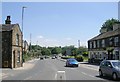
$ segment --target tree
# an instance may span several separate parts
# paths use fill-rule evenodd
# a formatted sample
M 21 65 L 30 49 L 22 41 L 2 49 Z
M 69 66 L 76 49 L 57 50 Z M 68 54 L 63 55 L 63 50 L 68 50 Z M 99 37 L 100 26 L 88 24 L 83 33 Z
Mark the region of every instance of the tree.
M 100 33 L 102 29 L 106 29 L 108 31 L 106 32 L 111 31 L 113 30 L 113 25 L 118 22 L 120 21 L 116 19 L 111 18 L 113 19 L 106 20 L 106 22 L 104 22 L 100 30 Z
M 51 53 L 51 51 L 49 49 L 45 48 L 43 48 L 41 52 L 43 56 L 44 55 L 50 55 Z
M 51 52 L 53 54 L 58 54 L 62 53 L 62 49 L 60 47 L 56 47 L 52 49 Z
M 62 52 L 60 52 L 64 55 L 66 55 L 68 49 L 69 50 L 70 50 L 72 54 L 72 50 L 75 48 L 72 44 L 71 46 L 68 46 L 62 47 Z
M 77 54 L 83 54 L 83 53 L 88 51 L 89 50 L 85 47 L 81 47 L 77 49 Z
M 38 50 L 36 53 L 37 58 L 38 57 L 42 55 L 41 50 Z
M 76 56 L 77 54 L 77 48 L 73 48 L 71 51 L 73 56 Z

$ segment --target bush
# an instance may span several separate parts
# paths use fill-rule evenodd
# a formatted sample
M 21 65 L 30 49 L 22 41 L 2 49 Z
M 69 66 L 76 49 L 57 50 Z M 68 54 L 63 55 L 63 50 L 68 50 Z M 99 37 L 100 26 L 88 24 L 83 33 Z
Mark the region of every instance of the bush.
M 83 62 L 84 58 L 82 55 L 78 55 L 74 58 L 78 61 L 81 62 Z
M 88 57 L 88 54 L 86 53 L 81 54 L 85 57 Z
M 63 59 L 69 59 L 66 57 L 60 57 Z
M 103 59 L 97 59 L 91 58 L 87 61 L 90 63 L 93 63 L 100 64 L 102 60 L 103 62 Z
M 60 57 L 63 59 L 75 58 L 74 56 L 64 56 Z

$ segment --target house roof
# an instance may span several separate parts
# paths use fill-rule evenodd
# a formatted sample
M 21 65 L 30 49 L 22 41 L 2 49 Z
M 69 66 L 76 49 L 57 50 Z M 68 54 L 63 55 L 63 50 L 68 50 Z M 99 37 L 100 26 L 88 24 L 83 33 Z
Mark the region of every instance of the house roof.
M 89 40 L 90 41 L 101 39 L 114 36 L 119 35 L 120 35 L 120 29 L 116 29 L 116 30 L 103 33 L 96 36 Z
M 2 31 L 10 31 L 17 27 L 19 28 L 21 32 L 22 32 L 19 26 L 19 24 L 4 24 L 0 25 L 2 26 Z
M 2 24 L 2 31 L 9 31 L 13 30 L 13 28 L 15 24 Z

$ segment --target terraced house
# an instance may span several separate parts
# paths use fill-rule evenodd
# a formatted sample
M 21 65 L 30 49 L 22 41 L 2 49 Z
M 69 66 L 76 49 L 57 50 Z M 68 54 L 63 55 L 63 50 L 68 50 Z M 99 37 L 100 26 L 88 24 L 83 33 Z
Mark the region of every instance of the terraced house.
M 120 60 L 120 23 L 117 23 L 113 25 L 113 29 L 112 31 L 108 31 L 108 32 L 105 30 L 106 29 L 102 30 L 101 34 L 98 35 L 89 40 L 88 41 L 89 58 L 92 59 L 92 58 L 97 59 L 109 59 L 109 60 L 111 59 Z
M 7 19 L 5 20 L 5 24 L 2 24 L 2 31 L 0 33 L 2 33 L 2 68 L 14 68 L 21 67 L 22 65 L 22 39 L 23 41 L 22 36 L 22 32 L 21 32 L 19 24 L 11 24 L 10 16 L 7 16 Z

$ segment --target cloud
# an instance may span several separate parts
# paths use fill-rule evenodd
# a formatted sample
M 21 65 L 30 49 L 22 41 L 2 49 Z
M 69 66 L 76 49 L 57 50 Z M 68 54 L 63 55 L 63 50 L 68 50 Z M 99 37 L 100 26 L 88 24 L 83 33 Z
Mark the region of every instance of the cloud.
M 57 42 L 57 40 L 55 39 L 45 39 L 45 42 Z
M 36 37 L 38 38 L 39 39 L 45 38 L 44 37 L 40 35 Z
M 72 40 L 72 38 L 65 38 L 65 40 Z
M 33 44 L 37 44 L 43 47 L 46 47 L 51 46 L 49 47 L 62 46 L 62 47 L 65 46 L 75 45 L 73 46 L 78 47 L 78 40 L 74 38 L 68 38 L 70 37 L 66 38 L 47 38 L 40 35 L 39 37 L 38 35 L 36 39 L 35 37 L 32 41 Z M 81 46 L 87 45 L 88 44 L 84 41 L 81 41 Z

